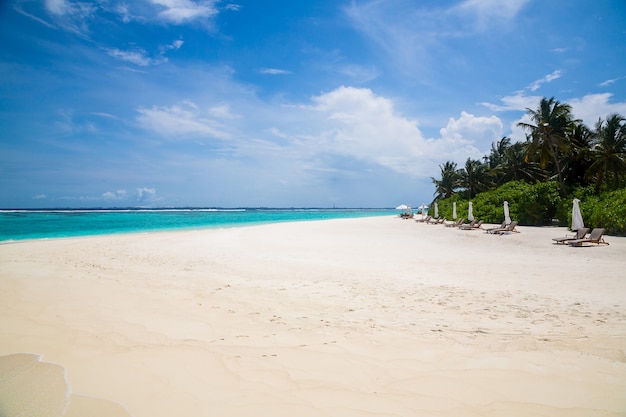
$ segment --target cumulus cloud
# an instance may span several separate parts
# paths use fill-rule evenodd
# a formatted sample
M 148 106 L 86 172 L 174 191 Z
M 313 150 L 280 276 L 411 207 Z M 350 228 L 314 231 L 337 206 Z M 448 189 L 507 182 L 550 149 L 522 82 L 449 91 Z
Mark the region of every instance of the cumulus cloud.
M 346 155 L 383 166 L 394 171 L 418 176 L 429 175 L 434 167 L 445 159 L 463 160 L 470 156 L 481 155 L 475 145 L 477 141 L 498 139 L 503 126 L 497 117 L 485 118 L 463 113 L 459 120 L 451 119 L 447 128 L 443 129 L 441 138 L 425 138 L 419 128 L 417 121 L 407 118 L 396 111 L 390 99 L 375 95 L 370 89 L 349 87 L 340 88 L 313 98 L 315 111 L 325 116 L 320 132 L 309 141 L 314 139 L 319 153 L 323 151 Z
M 142 187 L 136 189 L 136 198 L 137 202 L 141 203 L 144 202 L 150 202 L 154 200 L 155 200 L 156 194 L 156 189 L 154 188 Z
M 610 100 L 613 94 L 609 93 L 602 93 L 600 94 L 591 94 L 583 96 L 585 97 L 568 100 L 568 104 L 572 105 L 572 112 L 575 117 L 583 120 L 586 125 L 592 128 L 600 118 L 604 119 L 609 115 L 613 113 L 626 114 L 626 102 L 611 103 Z
M 503 131 L 503 126 L 501 121 L 497 116 L 483 117 L 477 117 L 462 110 L 461 116 L 458 120 L 451 117 L 446 127 L 440 130 L 442 139 L 453 139 L 459 141 L 468 140 L 482 144 L 489 144 L 502 137 Z
M 102 199 L 103 199 L 107 201 L 117 201 L 122 200 L 126 198 L 127 194 L 126 190 L 122 189 L 114 191 L 109 191 L 102 194 Z
M 345 171 L 347 166 L 380 168 L 408 175 L 415 178 L 432 176 L 438 165 L 447 160 L 463 163 L 468 157 L 480 158 L 493 141 L 502 137 L 502 122 L 495 116 L 485 117 L 463 112 L 456 118 L 451 118 L 438 137 L 428 138 L 424 136 L 416 119 L 405 116 L 395 108 L 393 100 L 375 93 L 368 88 L 340 87 L 310 98 L 309 102 L 291 105 L 288 113 L 281 107 L 255 105 L 256 115 L 239 116 L 225 103 L 209 106 L 186 101 L 170 106 L 157 106 L 137 109 L 139 123 L 146 129 L 177 140 L 195 140 L 206 138 L 228 139 L 227 145 L 231 151 L 225 158 L 247 158 L 250 164 L 274 170 L 298 170 L 310 172 L 324 172 Z

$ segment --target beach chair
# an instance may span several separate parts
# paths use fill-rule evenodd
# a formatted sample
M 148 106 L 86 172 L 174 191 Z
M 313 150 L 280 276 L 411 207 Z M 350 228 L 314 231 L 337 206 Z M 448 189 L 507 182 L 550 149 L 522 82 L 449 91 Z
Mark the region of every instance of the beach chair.
M 461 230 L 473 230 L 482 228 L 483 221 L 482 220 L 477 222 L 473 221 L 470 224 L 462 225 L 458 228 Z
M 419 219 L 415 219 L 416 222 L 421 222 L 425 223 L 429 222 L 432 218 L 432 216 L 428 216 L 422 219 L 421 218 Z
M 431 219 L 427 222 L 425 223 L 430 224 L 440 224 L 444 222 L 445 220 L 445 218 L 440 218 L 438 219 Z
M 575 235 L 556 238 L 552 238 L 555 244 L 559 244 L 563 245 L 567 243 L 570 241 L 584 239 L 590 229 L 588 228 L 582 228 L 577 230 Z
M 469 229 L 473 228 L 476 223 L 476 220 L 471 220 L 469 224 L 463 224 L 459 225 L 459 229 Z
M 493 234 L 503 234 L 512 232 L 519 233 L 519 232 L 515 230 L 516 225 L 517 226 L 518 222 L 513 220 L 510 224 L 505 226 L 505 227 L 494 229 L 488 229 L 487 232 Z
M 490 233 L 491 231 L 501 229 L 507 226 L 507 224 L 505 220 L 500 226 L 495 227 L 487 229 L 485 229 L 485 231 Z
M 450 223 L 445 223 L 444 225 L 447 227 L 458 227 L 464 224 L 465 220 L 464 218 L 460 218 L 458 221 Z
M 609 243 L 604 241 L 603 236 L 606 229 L 600 228 L 594 228 L 590 233 L 589 237 L 580 239 L 571 240 L 567 242 L 570 246 L 578 246 L 578 247 L 582 246 L 586 243 L 604 244 L 609 245 Z

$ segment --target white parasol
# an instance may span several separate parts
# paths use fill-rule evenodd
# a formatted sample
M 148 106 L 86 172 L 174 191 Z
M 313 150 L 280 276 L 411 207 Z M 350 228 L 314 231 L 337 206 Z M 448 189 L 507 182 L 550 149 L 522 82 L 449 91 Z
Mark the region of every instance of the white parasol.
M 439 217 L 438 210 L 438 205 L 439 204 L 435 203 L 434 208 L 434 217 L 437 218 Z
M 398 206 L 394 209 L 399 210 L 406 210 L 411 208 L 409 206 L 405 204 L 402 204 Z
M 468 211 L 468 220 L 472 221 L 474 220 L 473 209 L 472 202 L 469 202 Z
M 572 231 L 584 228 L 584 224 L 581 212 L 579 206 L 580 199 L 575 199 L 573 200 L 572 215 L 572 223 L 571 227 Z
M 423 219 L 427 213 L 429 206 L 425 205 L 422 205 L 418 207 L 421 210 L 422 218 Z
M 452 213 L 453 219 L 455 219 L 457 218 L 456 206 L 456 202 L 453 202 L 453 215 Z
M 504 210 L 505 224 L 508 225 L 512 222 L 511 221 L 509 210 L 509 206 L 507 201 L 504 201 Z

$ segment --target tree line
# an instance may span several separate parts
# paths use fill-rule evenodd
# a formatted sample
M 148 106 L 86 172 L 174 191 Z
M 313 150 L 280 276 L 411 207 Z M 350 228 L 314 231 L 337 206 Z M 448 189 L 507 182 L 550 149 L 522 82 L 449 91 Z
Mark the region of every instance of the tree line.
M 573 118 L 571 106 L 551 98 L 543 97 L 536 109 L 526 108 L 530 123 L 521 122 L 516 124 L 526 132 L 526 141 L 513 143 L 510 138 L 504 137 L 492 144 L 490 152 L 480 160 L 468 158 L 463 167 L 459 168 L 455 162 L 448 161 L 440 165 L 441 175 L 439 179 L 431 177 L 435 187 L 434 202 L 455 196 L 470 200 L 480 193 L 493 190 L 511 181 L 523 181 L 531 184 L 548 181 L 558 182 L 560 196 L 564 198 L 580 188 L 589 188 L 594 195 L 626 187 L 626 118 L 618 114 L 612 114 L 598 120 L 593 128 L 589 128 L 581 120 Z
M 455 162 L 448 161 L 439 166 L 441 173 L 440 178 L 431 178 L 435 187 L 434 200 L 445 206 L 447 202 L 476 200 L 477 195 L 483 206 L 484 215 L 489 217 L 489 211 L 503 203 L 499 201 L 514 192 L 524 189 L 527 194 L 526 201 L 536 196 L 535 206 L 527 212 L 544 210 L 536 220 L 528 219 L 527 224 L 546 224 L 554 217 L 567 222 L 567 203 L 574 197 L 588 201 L 587 212 L 597 218 L 594 222 L 597 227 L 606 227 L 618 234 L 626 235 L 626 118 L 618 114 L 612 114 L 599 119 L 591 129 L 573 116 L 571 106 L 551 98 L 543 97 L 536 109 L 526 108 L 529 121 L 517 123 L 526 133 L 526 141 L 512 143 L 510 138 L 504 137 L 492 144 L 490 152 L 480 160 L 468 158 L 464 166 L 459 168 Z M 530 203 L 520 201 L 519 207 Z M 520 211 L 519 216 L 529 215 Z M 493 212 L 492 217 L 501 215 Z

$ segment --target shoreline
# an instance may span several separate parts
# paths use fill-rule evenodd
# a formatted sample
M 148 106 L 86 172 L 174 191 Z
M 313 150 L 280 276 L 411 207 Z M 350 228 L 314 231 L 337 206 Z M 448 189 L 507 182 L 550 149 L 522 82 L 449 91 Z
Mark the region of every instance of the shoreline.
M 42 355 L 42 362 L 62 365 L 75 400 L 84 410 L 105 409 L 109 400 L 136 417 L 181 414 L 344 416 L 368 413 L 374 415 L 512 415 L 567 416 L 589 413 L 606 417 L 625 413 L 626 403 L 621 393 L 626 379 L 626 285 L 621 277 L 626 266 L 626 238 L 608 236 L 609 246 L 582 248 L 555 246 L 550 239 L 566 233 L 566 228 L 518 227 L 522 233 L 495 237 L 480 231 L 463 231 L 385 216 L 267 224 L 231 228 L 122 234 L 25 241 L 0 246 L 0 356 L 30 352 Z
M 39 239 L 70 238 L 88 236 L 104 236 L 121 234 L 214 229 L 221 228 L 241 227 L 288 222 L 328 220 L 332 219 L 392 216 L 396 210 L 390 209 L 267 209 L 250 209 L 215 210 L 209 209 L 112 210 L 40 210 L 18 211 L 0 212 L 0 243 Z M 14 217 L 15 212 L 21 215 Z

